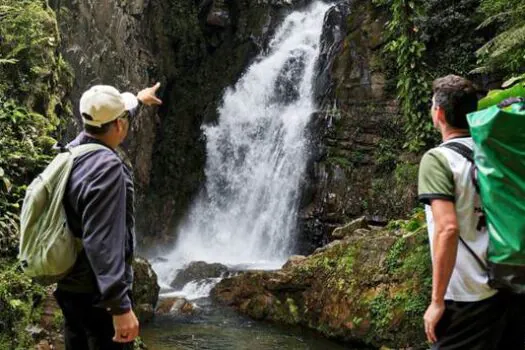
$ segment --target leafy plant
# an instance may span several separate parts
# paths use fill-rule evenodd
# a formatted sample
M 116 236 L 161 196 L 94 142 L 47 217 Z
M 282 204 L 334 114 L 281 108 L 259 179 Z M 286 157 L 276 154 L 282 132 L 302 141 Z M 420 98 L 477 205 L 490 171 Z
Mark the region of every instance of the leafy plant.
M 0 111 L 0 188 L 0 256 L 14 256 L 16 252 L 18 232 L 19 212 L 26 186 L 50 160 L 51 147 L 55 142 L 53 137 L 62 120 L 71 115 L 69 104 L 61 101 L 72 83 L 71 72 L 58 52 L 59 37 L 55 15 L 45 0 L 2 0 L 0 4 Z
M 494 72 L 501 71 L 510 75 L 525 69 L 525 15 L 525 2 L 522 0 L 482 0 L 480 7 L 481 14 L 486 17 L 485 21 L 479 26 L 479 29 L 491 29 L 496 31 L 496 35 L 477 51 L 480 65 L 474 72 Z
M 66 102 L 62 102 L 66 89 L 71 85 L 72 75 L 68 67 L 57 50 L 59 41 L 58 30 L 54 13 L 45 0 L 5 0 L 0 3 L 0 19 L 2 24 L 0 28 L 0 103 L 5 103 L 7 99 L 12 99 L 31 110 L 46 116 L 54 125 L 58 125 L 60 114 L 69 113 L 70 107 Z
M 49 120 L 37 113 L 31 112 L 24 107 L 17 105 L 15 101 L 9 100 L 0 106 L 0 142 L 1 146 L 0 151 L 0 255 L 13 255 L 16 249 L 18 232 L 18 214 L 24 194 L 25 186 L 50 160 L 51 147 L 55 140 L 47 135 L 55 128 Z
M 404 146 L 411 151 L 419 151 L 435 139 L 435 132 L 428 116 L 430 96 L 430 78 L 423 59 L 426 47 L 422 40 L 417 22 L 424 13 L 424 2 L 420 0 L 375 0 L 376 5 L 388 6 L 391 13 L 391 18 L 386 27 L 388 40 L 384 50 L 395 62 L 397 73 L 397 93 L 401 112 L 405 119 L 406 142 Z
M 482 16 L 478 12 L 480 0 L 426 0 L 422 17 L 418 18 L 417 24 L 420 29 L 420 38 L 427 48 L 425 52 L 424 59 L 432 79 L 450 74 L 465 76 L 476 67 L 477 59 L 475 52 L 482 46 L 485 40 L 480 32 L 475 30 L 482 23 Z
M 12 261 L 6 260 L 0 260 L 2 267 L 0 271 L 0 349 L 27 349 L 31 347 L 32 340 L 30 336 L 24 329 L 25 325 L 31 324 L 37 320 L 39 315 L 35 311 L 34 306 L 42 300 L 46 294 L 44 288 L 34 284 L 20 270 Z

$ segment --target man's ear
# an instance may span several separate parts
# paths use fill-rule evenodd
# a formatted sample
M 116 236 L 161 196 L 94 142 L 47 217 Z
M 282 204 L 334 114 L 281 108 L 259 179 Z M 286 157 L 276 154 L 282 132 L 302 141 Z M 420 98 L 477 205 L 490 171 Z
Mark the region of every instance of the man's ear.
M 436 106 L 436 112 L 435 110 L 436 116 L 436 120 L 437 118 L 438 123 L 442 124 L 446 124 L 445 114 L 445 110 L 441 107 L 440 106 Z
M 117 132 L 120 133 L 124 129 L 123 120 L 120 118 L 118 118 L 115 123 L 115 127 Z

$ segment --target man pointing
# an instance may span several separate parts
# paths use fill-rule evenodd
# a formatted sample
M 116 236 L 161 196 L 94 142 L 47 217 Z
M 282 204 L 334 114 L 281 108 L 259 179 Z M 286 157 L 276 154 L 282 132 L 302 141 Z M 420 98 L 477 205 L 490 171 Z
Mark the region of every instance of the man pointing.
M 141 105 L 154 106 L 163 103 L 155 95 L 160 86 L 159 82 L 154 86 L 140 91 L 136 96 L 131 93 L 121 93 L 114 87 L 103 85 L 93 86 L 82 95 L 80 102 L 80 111 L 83 123 L 83 131 L 67 147 L 93 143 L 101 145 L 100 149 L 75 158 L 63 201 L 68 223 L 72 233 L 82 241 L 82 249 L 72 270 L 58 284 L 55 296 L 64 316 L 66 350 L 98 350 L 133 349 L 132 342 L 139 334 L 139 323 L 132 309 L 131 290 L 133 277 L 132 262 L 135 241 L 134 228 L 134 190 L 132 172 L 119 157 L 115 150 L 126 138 L 130 125 L 130 119 L 136 116 Z

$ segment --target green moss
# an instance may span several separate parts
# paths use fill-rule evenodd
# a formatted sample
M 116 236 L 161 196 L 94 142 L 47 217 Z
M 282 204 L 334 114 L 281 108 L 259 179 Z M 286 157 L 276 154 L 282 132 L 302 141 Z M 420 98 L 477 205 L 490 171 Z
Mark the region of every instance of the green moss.
M 0 257 L 15 257 L 18 233 L 18 215 L 26 186 L 51 159 L 52 147 L 58 134 L 58 127 L 64 119 L 69 119 L 71 108 L 64 96 L 72 83 L 72 73 L 58 52 L 59 36 L 55 15 L 44 0 L 5 0 L 0 7 L 0 17 L 2 21 L 0 28 L 0 36 L 2 40 L 0 47 L 0 87 L 0 180 Z
M 45 167 L 52 158 L 51 147 L 58 135 L 58 127 L 71 116 L 71 108 L 64 96 L 72 83 L 72 75 L 64 60 L 58 53 L 59 37 L 55 15 L 45 0 L 4 0 L 0 8 L 2 46 L 0 45 L 0 146 L 0 349 L 28 349 L 34 347 L 34 341 L 25 329 L 30 325 L 38 324 L 42 315 L 41 303 L 47 292 L 40 286 L 33 284 L 29 278 L 22 273 L 15 260 L 18 245 L 19 227 L 19 212 L 27 184 Z
M 300 319 L 299 310 L 296 304 L 295 303 L 294 299 L 290 298 L 287 298 L 286 302 L 288 306 L 288 309 L 292 319 L 293 319 L 293 323 L 299 323 Z
M 381 291 L 368 305 L 372 321 L 372 325 L 375 329 L 375 332 L 381 337 L 383 333 L 388 332 L 390 327 L 391 322 L 393 318 L 393 308 L 394 300 L 387 295 L 385 291 Z
M 351 168 L 352 166 L 352 162 L 348 159 L 344 157 L 336 156 L 331 156 L 327 158 L 327 162 L 330 164 L 344 168 Z
M 387 267 L 388 272 L 393 272 L 403 264 L 403 260 L 402 259 L 406 249 L 406 239 L 402 238 L 397 240 L 390 250 L 385 262 Z
M 54 329 L 61 330 L 64 324 L 64 317 L 62 312 L 61 309 L 58 309 L 54 311 L 53 316 L 53 325 Z
M 409 220 L 398 221 L 390 226 L 403 231 L 404 235 L 398 238 L 391 247 L 385 260 L 385 268 L 389 276 L 387 280 L 398 283 L 391 286 L 384 286 L 379 293 L 373 296 L 367 303 L 370 310 L 373 331 L 369 335 L 369 341 L 377 336 L 381 337 L 394 331 L 402 333 L 407 342 L 418 340 L 423 341 L 420 334 L 424 334 L 423 325 L 421 319 L 430 300 L 431 282 L 431 265 L 428 242 L 422 213 L 418 209 Z
M 0 260 L 0 349 L 27 349 L 33 346 L 33 340 L 25 329 L 28 325 L 36 323 L 39 321 L 41 315 L 40 304 L 46 294 L 45 290 L 40 286 L 32 283 L 30 279 L 23 274 L 15 261 L 9 260 Z

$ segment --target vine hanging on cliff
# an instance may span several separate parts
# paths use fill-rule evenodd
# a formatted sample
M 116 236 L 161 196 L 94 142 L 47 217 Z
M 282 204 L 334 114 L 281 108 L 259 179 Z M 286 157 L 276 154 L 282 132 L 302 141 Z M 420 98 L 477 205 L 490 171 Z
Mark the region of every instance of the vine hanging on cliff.
M 423 60 L 423 56 L 426 49 L 425 45 L 421 39 L 417 25 L 417 19 L 424 15 L 424 2 L 420 0 L 374 0 L 375 4 L 389 7 L 391 14 L 391 20 L 386 24 L 387 42 L 384 51 L 395 63 L 397 79 L 397 93 L 401 112 L 405 119 L 406 142 L 405 146 L 411 151 L 419 151 L 432 142 L 435 138 L 435 133 L 429 115 L 429 104 L 431 93 L 430 78 Z

